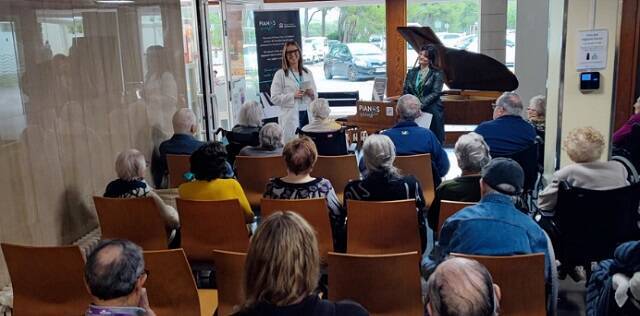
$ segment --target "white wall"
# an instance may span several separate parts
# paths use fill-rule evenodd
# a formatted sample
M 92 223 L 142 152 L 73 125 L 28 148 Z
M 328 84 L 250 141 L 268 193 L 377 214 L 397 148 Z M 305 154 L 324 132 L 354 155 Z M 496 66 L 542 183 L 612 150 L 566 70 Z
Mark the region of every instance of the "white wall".
M 522 98 L 526 106 L 528 101 L 534 96 L 541 94 L 546 96 L 547 66 L 548 62 L 547 53 L 548 34 L 547 31 L 549 24 L 549 0 L 518 0 L 517 5 L 516 40 L 515 72 L 520 84 L 517 92 Z M 564 1 L 553 0 L 553 2 L 558 2 L 562 3 Z
M 480 52 L 493 58 L 503 63 L 505 62 L 506 26 L 507 0 L 481 0 L 480 7 L 480 11 L 481 15 L 480 20 L 480 37 L 479 46 Z
M 577 127 L 592 126 L 605 135 L 605 139 L 609 139 L 611 127 L 612 108 L 614 89 L 615 51 L 619 18 L 618 1 L 602 0 L 596 0 L 595 23 L 595 29 L 608 29 L 608 49 L 607 68 L 599 70 L 601 75 L 601 86 L 598 91 L 586 94 L 579 91 L 578 71 L 576 69 L 576 51 L 578 47 L 578 31 L 590 29 L 591 25 L 590 18 L 591 0 L 567 0 L 566 15 L 565 57 L 564 64 L 560 64 L 561 52 L 561 45 L 558 41 L 558 34 L 562 34 L 562 3 L 553 3 L 563 1 L 551 1 L 549 12 L 550 20 L 549 37 L 549 101 L 550 105 L 548 109 L 545 155 L 545 170 L 550 173 L 553 169 L 553 159 L 556 153 L 556 138 L 564 139 L 568 132 Z M 560 167 L 571 163 L 565 152 L 561 150 L 560 159 Z M 601 158 L 607 160 L 609 143 Z M 560 120 L 560 131 L 552 122 Z M 559 83 L 562 79 L 564 84 Z M 561 106 L 559 110 L 557 104 Z M 560 70 L 564 71 L 563 75 Z

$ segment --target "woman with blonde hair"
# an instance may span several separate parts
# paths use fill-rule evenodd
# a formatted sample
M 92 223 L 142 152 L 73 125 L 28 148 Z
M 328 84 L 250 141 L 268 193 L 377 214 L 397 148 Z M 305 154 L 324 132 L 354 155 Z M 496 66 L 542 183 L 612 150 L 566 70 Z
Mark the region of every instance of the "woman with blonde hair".
M 272 100 L 274 104 L 281 107 L 278 123 L 281 125 L 284 131 L 284 140 L 286 142 L 294 138 L 296 129 L 303 126 L 307 125 L 309 121 L 307 111 L 308 106 L 311 101 L 317 98 L 317 91 L 313 76 L 311 71 L 303 66 L 301 49 L 297 42 L 293 41 L 289 41 L 284 44 L 282 54 L 282 69 L 278 70 L 274 75 L 270 91 Z
M 317 242 L 314 230 L 303 218 L 292 212 L 277 212 L 266 219 L 258 228 L 252 238 L 247 255 L 245 264 L 244 287 L 245 301 L 236 315 L 246 316 L 251 315 L 337 315 L 368 315 L 367 311 L 357 303 L 347 301 L 333 302 L 321 299 L 316 292 L 320 274 L 320 261 Z

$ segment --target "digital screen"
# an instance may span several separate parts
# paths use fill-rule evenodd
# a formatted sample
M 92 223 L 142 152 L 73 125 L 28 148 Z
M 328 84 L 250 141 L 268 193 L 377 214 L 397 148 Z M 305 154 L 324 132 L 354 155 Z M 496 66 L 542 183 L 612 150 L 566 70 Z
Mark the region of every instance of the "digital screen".
M 581 80 L 586 81 L 592 80 L 591 79 L 591 74 L 589 73 L 585 73 L 581 75 Z

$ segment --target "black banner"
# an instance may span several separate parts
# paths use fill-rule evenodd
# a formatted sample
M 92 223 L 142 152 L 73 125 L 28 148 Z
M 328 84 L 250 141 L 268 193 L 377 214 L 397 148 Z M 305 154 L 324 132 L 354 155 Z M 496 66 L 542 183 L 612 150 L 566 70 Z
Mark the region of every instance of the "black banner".
M 258 64 L 259 92 L 269 92 L 274 73 L 282 67 L 282 51 L 284 43 L 291 40 L 295 40 L 301 46 L 301 32 L 299 10 L 294 10 L 290 11 L 254 11 L 254 19 Z M 300 52 L 300 58 L 302 58 L 302 52 Z

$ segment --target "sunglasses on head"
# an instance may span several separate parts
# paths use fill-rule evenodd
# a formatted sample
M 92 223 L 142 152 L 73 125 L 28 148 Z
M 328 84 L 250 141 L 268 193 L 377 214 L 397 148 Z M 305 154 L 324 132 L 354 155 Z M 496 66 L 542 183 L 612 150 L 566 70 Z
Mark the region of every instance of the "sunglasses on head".
M 294 55 L 292 54 L 297 53 L 300 51 L 297 49 L 293 49 L 295 50 L 287 50 L 286 53 L 288 55 Z

